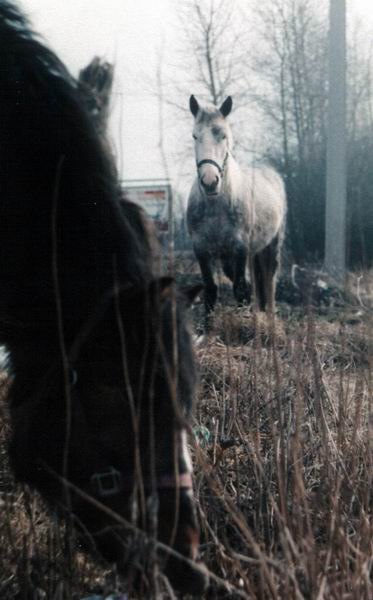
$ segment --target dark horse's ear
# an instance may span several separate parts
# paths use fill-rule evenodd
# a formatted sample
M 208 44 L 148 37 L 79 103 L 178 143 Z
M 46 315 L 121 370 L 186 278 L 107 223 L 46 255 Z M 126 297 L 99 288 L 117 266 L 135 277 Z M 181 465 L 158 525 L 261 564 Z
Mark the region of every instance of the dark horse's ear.
M 189 102 L 190 110 L 194 117 L 196 117 L 198 113 L 199 109 L 199 105 L 194 95 L 191 95 L 190 98 Z
M 223 117 L 227 117 L 230 113 L 231 112 L 233 103 L 232 98 L 231 96 L 228 96 L 223 103 L 220 108 L 220 112 L 222 113 Z

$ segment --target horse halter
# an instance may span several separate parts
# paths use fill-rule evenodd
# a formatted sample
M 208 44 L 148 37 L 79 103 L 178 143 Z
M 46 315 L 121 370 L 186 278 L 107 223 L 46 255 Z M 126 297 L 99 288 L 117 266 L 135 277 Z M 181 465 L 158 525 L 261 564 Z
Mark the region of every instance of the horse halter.
M 115 495 L 125 490 L 130 491 L 134 489 L 135 485 L 135 479 L 131 476 L 125 476 L 111 465 L 105 472 L 97 472 L 92 475 L 90 479 L 90 487 L 93 494 L 102 497 L 106 497 Z M 154 482 L 156 490 L 169 489 L 192 489 L 193 486 L 191 473 L 190 472 L 176 474 L 174 473 L 164 474 Z M 153 482 L 147 478 L 143 483 L 144 489 L 149 490 L 153 489 Z
M 228 151 L 225 156 L 221 167 L 216 161 L 215 161 L 211 159 L 202 159 L 201 161 L 197 162 L 197 169 L 198 171 L 200 167 L 205 164 L 210 164 L 216 167 L 221 177 L 222 176 L 223 176 L 228 158 L 229 154 Z

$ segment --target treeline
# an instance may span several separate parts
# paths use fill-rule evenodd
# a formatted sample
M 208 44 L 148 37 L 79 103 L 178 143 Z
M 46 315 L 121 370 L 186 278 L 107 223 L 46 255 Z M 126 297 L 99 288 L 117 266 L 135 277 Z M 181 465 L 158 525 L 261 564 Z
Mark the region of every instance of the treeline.
M 272 144 L 267 151 L 267 158 L 275 164 L 284 177 L 289 198 L 288 239 L 295 262 L 322 261 L 324 252 L 326 181 L 327 106 L 328 32 L 327 3 L 314 2 L 307 0 L 266 0 L 257 15 L 259 25 L 260 49 L 252 64 L 258 78 L 262 77 L 265 82 L 265 92 L 256 94 L 255 101 L 273 135 Z M 348 137 L 347 148 L 347 259 L 350 266 L 366 266 L 373 262 L 373 137 L 371 71 L 371 54 L 364 51 L 364 35 L 357 25 L 349 34 L 347 83 L 348 87 L 347 124 Z
M 181 15 L 188 60 L 184 65 L 184 77 L 188 72 L 188 83 L 194 75 L 193 90 L 200 93 L 205 100 L 218 103 L 228 94 L 232 95 L 238 110 L 232 121 L 241 119 L 235 133 L 242 154 L 248 161 L 253 153 L 274 164 L 285 180 L 289 199 L 287 244 L 295 262 L 323 262 L 324 251 L 326 176 L 328 33 L 328 0 L 263 0 L 254 7 L 250 3 L 225 0 L 188 0 Z M 352 23 L 348 12 L 348 122 L 347 259 L 350 267 L 373 265 L 373 124 L 372 57 L 370 39 L 361 26 Z

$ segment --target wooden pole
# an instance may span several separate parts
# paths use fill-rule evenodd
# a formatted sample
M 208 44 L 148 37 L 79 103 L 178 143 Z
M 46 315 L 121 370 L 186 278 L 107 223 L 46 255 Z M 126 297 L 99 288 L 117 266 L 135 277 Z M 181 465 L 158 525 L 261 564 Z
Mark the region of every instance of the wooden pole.
M 345 0 L 330 0 L 329 60 L 328 126 L 327 150 L 326 203 L 325 242 L 325 268 L 339 283 L 343 284 L 345 280 L 346 262 L 346 4 Z

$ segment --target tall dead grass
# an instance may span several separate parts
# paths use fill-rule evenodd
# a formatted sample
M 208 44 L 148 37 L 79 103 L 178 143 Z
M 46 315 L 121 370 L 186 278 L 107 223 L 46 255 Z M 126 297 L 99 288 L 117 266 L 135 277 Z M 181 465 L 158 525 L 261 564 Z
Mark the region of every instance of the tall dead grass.
M 209 570 L 217 576 L 206 597 L 263 599 L 368 600 L 373 599 L 372 450 L 373 442 L 371 326 L 367 310 L 360 311 L 358 320 L 345 319 L 343 313 L 331 319 L 317 317 L 312 311 L 284 313 L 272 321 L 248 309 L 220 309 L 214 317 L 215 326 L 210 336 L 199 343 L 197 353 L 200 370 L 200 391 L 193 424 L 192 452 L 195 466 L 195 492 L 202 531 L 201 556 Z M 166 584 L 144 596 L 132 594 L 112 569 L 81 554 L 69 527 L 60 525 L 45 509 L 37 495 L 15 485 L 8 467 L 5 444 L 9 433 L 4 402 L 0 422 L 1 445 L 0 450 L 0 599 L 79 599 L 95 592 L 105 595 L 123 590 L 132 598 L 173 598 L 173 593 Z M 4 378 L 3 395 L 7 391 Z
M 341 320 L 330 321 L 317 319 L 311 312 L 304 319 L 279 319 L 272 323 L 248 310 L 236 311 L 225 309 L 215 316 L 215 338 L 210 338 L 198 351 L 202 367 L 200 399 L 195 426 L 201 441 L 195 453 L 197 465 L 196 486 L 204 535 L 203 550 L 205 562 L 237 588 L 244 590 L 248 598 L 299 599 L 372 599 L 373 528 L 371 519 L 372 501 L 372 436 L 371 357 L 369 353 L 369 324 L 361 322 L 349 327 Z

